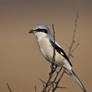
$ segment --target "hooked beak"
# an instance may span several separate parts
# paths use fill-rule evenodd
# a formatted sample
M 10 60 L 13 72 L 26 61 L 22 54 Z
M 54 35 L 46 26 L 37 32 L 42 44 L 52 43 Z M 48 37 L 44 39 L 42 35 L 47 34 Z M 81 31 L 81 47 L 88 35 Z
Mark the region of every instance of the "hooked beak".
M 32 29 L 27 33 L 33 33 L 35 31 Z

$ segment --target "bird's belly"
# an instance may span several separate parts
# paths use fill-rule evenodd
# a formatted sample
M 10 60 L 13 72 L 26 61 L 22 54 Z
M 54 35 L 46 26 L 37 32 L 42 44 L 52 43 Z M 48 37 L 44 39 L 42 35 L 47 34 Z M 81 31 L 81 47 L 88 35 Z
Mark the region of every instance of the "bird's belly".
M 42 54 L 48 61 L 53 62 L 52 60 L 53 58 L 53 48 L 50 42 L 48 41 L 50 40 L 45 38 L 40 41 L 40 46 L 41 50 L 40 48 Z M 64 58 L 64 57 L 55 50 L 55 63 L 58 64 L 62 63 L 62 62 Z

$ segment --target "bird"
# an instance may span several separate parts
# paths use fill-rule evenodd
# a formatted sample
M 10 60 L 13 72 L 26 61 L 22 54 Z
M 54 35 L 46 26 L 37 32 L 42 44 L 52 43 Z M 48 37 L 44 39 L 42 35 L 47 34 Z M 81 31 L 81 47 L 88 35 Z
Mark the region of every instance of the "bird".
M 80 87 L 83 91 L 83 92 L 87 92 L 86 89 L 83 84 L 80 80 L 76 74 L 73 70 L 72 65 L 68 57 L 64 51 L 62 47 L 56 40 L 53 36 L 51 32 L 50 31 L 49 27 L 47 25 L 41 24 L 35 24 L 32 28 L 28 33 L 33 34 L 34 34 L 36 40 L 39 47 L 41 53 L 48 62 L 53 63 L 57 66 L 60 67 L 62 67 L 67 70 L 70 74 L 75 80 Z M 53 52 L 55 48 L 55 61 L 53 61 Z

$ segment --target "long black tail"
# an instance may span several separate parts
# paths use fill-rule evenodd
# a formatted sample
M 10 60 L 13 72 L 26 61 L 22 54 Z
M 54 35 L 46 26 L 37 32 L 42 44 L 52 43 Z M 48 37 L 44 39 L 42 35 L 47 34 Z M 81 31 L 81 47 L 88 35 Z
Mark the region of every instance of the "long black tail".
M 83 92 L 87 92 L 84 86 L 81 81 L 80 81 L 78 77 L 74 72 L 72 69 L 71 73 L 72 77 L 76 80 L 77 83 L 83 91 Z

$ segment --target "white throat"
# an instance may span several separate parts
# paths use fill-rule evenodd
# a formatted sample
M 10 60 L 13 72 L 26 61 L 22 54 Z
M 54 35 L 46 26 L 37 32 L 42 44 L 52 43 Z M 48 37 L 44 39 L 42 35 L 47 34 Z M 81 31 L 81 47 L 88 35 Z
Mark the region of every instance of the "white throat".
M 47 34 L 42 32 L 35 32 L 34 34 L 37 40 L 39 41 L 45 37 L 47 36 Z

